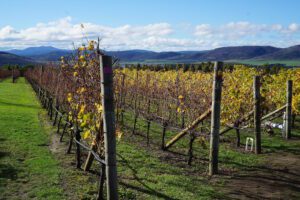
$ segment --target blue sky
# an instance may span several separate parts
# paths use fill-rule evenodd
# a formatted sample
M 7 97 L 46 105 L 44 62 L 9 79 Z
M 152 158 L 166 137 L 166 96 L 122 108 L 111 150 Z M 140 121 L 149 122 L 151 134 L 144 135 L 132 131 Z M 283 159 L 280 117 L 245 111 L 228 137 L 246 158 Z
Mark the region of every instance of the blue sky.
M 300 9 L 300 1 L 294 0 L 176 0 L 111 0 L 107 1 L 97 0 L 82 1 L 76 0 L 10 0 L 1 2 L 0 23 L 0 49 L 17 48 L 24 48 L 29 46 L 50 45 L 62 48 L 71 48 L 73 41 L 77 46 L 84 41 L 83 36 L 93 39 L 100 35 L 102 39 L 103 48 L 116 50 L 141 48 L 159 51 L 170 50 L 196 50 L 216 48 L 221 46 L 252 45 L 270 45 L 282 47 L 300 44 L 300 12 L 296 9 Z M 80 25 L 84 25 L 83 30 Z

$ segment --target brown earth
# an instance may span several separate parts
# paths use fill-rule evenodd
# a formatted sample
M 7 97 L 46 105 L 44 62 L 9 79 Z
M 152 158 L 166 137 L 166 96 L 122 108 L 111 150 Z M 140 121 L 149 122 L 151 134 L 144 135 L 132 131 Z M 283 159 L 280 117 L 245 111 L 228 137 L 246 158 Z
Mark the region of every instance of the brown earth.
M 300 156 L 289 153 L 278 153 L 270 154 L 266 157 L 266 162 L 262 166 L 252 167 L 239 172 L 231 177 L 226 177 L 225 194 L 230 199 L 284 199 L 288 200 L 295 199 L 300 199 Z

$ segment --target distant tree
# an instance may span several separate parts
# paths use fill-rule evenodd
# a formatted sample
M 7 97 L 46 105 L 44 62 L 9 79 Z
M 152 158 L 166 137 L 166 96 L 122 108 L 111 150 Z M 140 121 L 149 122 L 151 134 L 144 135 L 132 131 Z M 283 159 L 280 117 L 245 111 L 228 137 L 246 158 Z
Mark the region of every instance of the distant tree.
M 190 71 L 195 72 L 196 70 L 195 65 L 194 64 L 190 64 L 190 68 L 189 66 Z
M 189 70 L 189 66 L 187 64 L 183 64 L 183 72 L 187 72 Z

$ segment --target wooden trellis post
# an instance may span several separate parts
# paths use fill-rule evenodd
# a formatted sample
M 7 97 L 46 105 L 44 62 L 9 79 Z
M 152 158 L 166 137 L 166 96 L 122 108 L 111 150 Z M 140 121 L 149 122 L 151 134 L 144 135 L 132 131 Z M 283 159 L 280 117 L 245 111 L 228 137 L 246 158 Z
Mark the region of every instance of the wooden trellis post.
M 164 150 L 165 150 L 165 139 L 166 131 L 168 124 L 167 122 L 163 122 L 163 126 L 162 139 L 161 149 Z
M 256 154 L 260 154 L 261 152 L 261 109 L 260 102 L 261 104 L 260 86 L 260 76 L 255 76 L 254 79 L 253 87 L 254 93 L 254 120 L 255 138 L 255 152 Z
M 291 134 L 292 118 L 292 90 L 293 84 L 292 80 L 288 80 L 287 83 L 287 98 L 286 115 L 286 124 L 285 126 L 286 130 L 285 132 L 286 136 L 286 140 L 287 139 L 291 138 Z
M 108 56 L 104 56 L 100 55 L 100 61 L 101 83 L 102 102 L 103 110 L 103 128 L 104 132 L 105 154 L 106 169 L 107 193 L 107 198 L 111 200 L 117 200 L 118 198 L 117 178 L 116 157 L 116 148 L 115 125 L 115 115 L 114 111 L 113 90 L 113 78 L 112 61 L 112 57 Z
M 80 131 L 76 125 L 75 136 L 76 140 L 77 140 L 76 145 L 76 167 L 79 169 L 81 166 L 81 155 L 80 148 L 80 144 L 77 143 L 78 142 L 80 142 L 81 138 Z
M 213 85 L 212 104 L 211 125 L 210 145 L 209 164 L 209 174 L 210 176 L 218 173 L 218 160 L 219 142 L 220 122 L 221 104 L 222 82 L 223 63 L 221 62 L 215 62 L 214 69 L 214 80 Z
M 236 137 L 237 135 L 236 142 L 236 146 L 239 147 L 240 147 L 240 135 L 239 122 L 236 122 L 234 125 L 236 129 Z

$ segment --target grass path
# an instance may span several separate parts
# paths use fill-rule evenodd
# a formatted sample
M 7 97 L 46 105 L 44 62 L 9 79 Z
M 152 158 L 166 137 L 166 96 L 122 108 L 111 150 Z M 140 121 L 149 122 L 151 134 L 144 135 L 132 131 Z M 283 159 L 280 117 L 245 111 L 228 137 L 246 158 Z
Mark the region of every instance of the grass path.
M 60 174 L 61 170 L 58 163 L 50 152 L 48 146 L 49 140 L 49 136 L 41 125 L 38 117 L 41 110 L 41 108 L 30 85 L 25 82 L 24 78 L 20 78 L 16 84 L 12 84 L 9 79 L 0 83 L 0 199 L 28 199 L 32 198 L 43 199 L 64 199 L 62 188 L 60 186 Z

